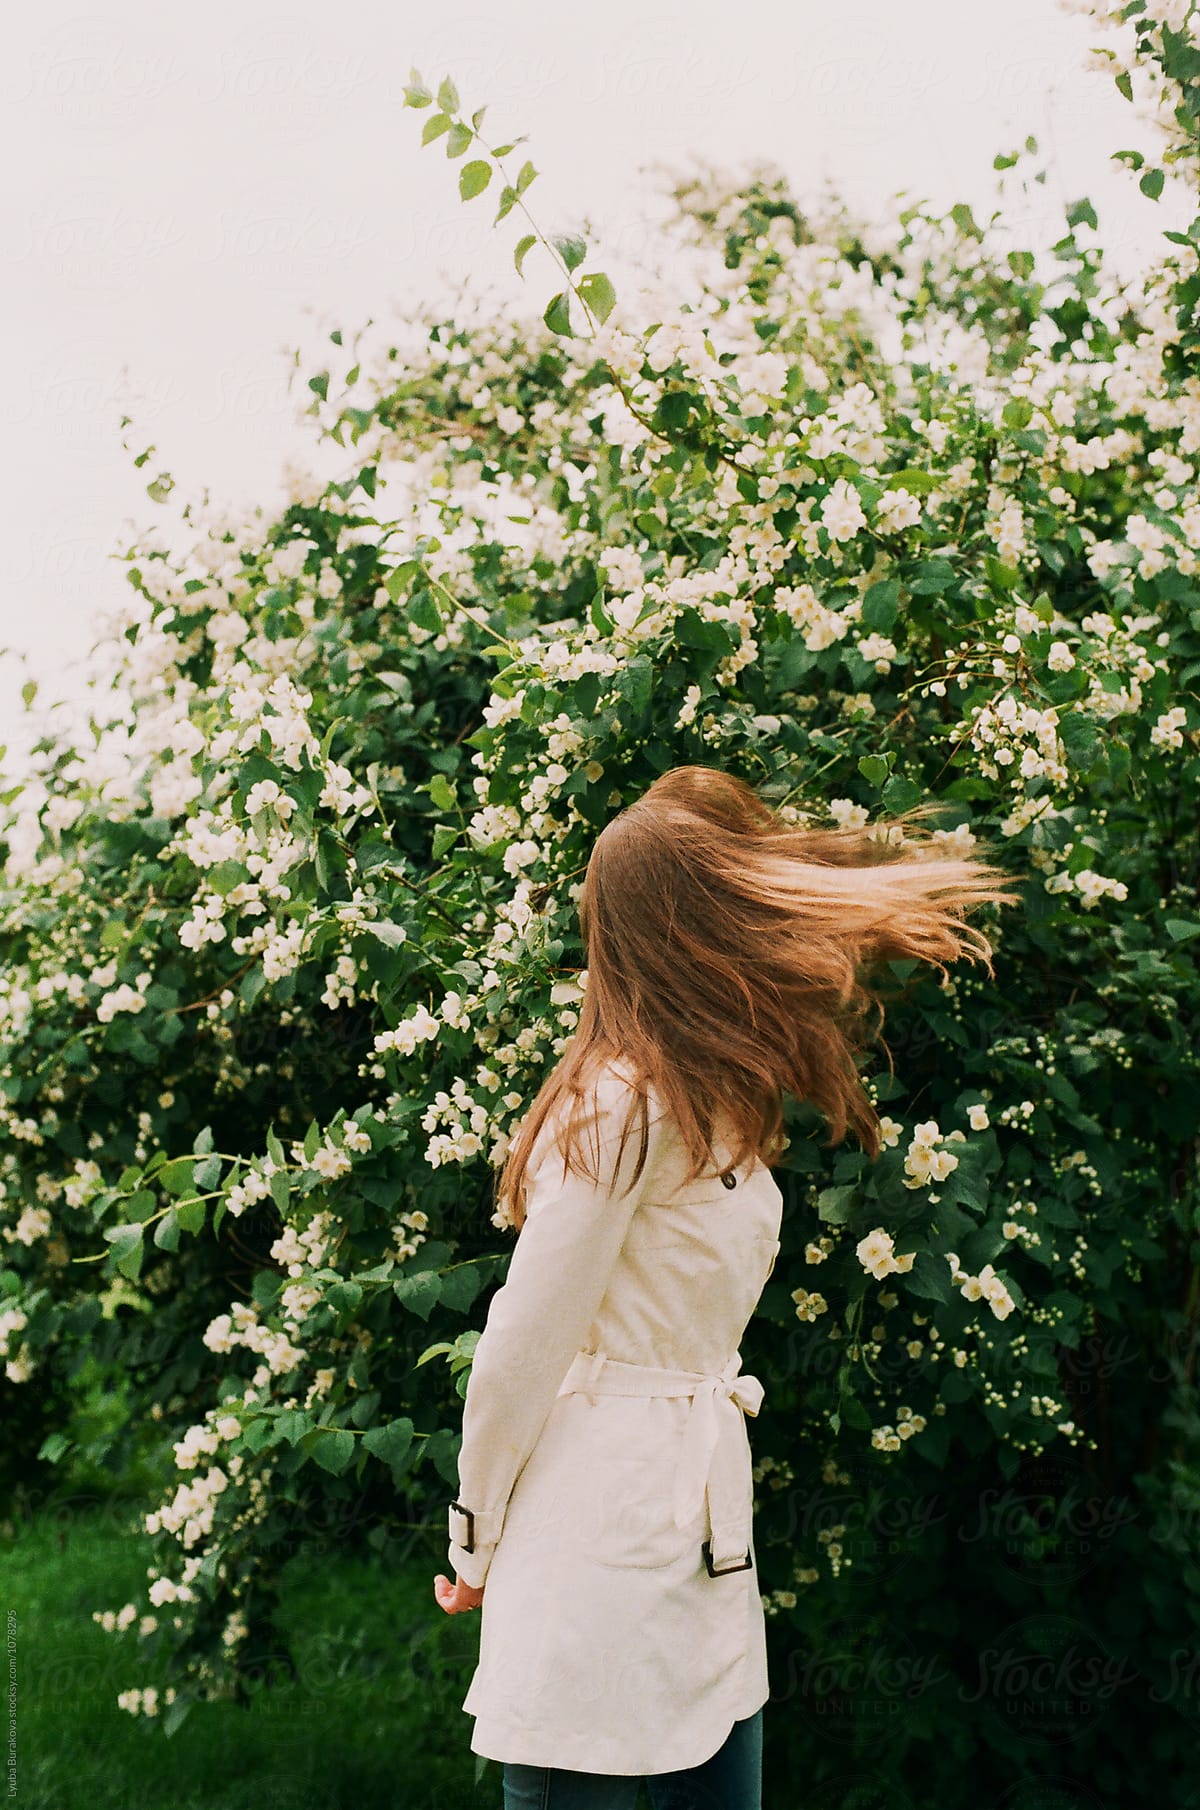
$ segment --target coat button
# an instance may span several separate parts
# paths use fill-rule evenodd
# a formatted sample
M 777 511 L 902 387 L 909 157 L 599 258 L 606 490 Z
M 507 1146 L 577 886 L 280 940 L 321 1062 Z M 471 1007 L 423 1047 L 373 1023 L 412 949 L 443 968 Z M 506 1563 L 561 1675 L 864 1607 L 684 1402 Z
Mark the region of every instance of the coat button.
M 728 1189 L 733 1190 L 737 1185 L 737 1181 L 735 1173 L 731 1170 L 722 1174 L 721 1179 L 724 1186 Z

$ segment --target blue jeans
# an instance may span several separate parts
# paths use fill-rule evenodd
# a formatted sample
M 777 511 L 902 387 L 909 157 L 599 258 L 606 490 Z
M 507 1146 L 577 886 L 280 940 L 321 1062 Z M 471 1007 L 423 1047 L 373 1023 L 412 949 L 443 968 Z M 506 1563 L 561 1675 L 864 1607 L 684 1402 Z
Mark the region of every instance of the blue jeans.
M 750 1717 L 735 1722 L 723 1746 L 705 1762 L 693 1768 L 645 1776 L 652 1810 L 761 1810 L 762 1748 L 762 1707 Z M 641 1779 L 637 1776 L 605 1775 L 503 1762 L 504 1810 L 635 1810 Z

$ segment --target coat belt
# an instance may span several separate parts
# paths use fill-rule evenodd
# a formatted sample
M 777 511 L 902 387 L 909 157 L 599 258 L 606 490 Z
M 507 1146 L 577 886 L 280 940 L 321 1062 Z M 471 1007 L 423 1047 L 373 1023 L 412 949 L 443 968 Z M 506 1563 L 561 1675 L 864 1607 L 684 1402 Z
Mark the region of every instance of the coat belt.
M 682 1529 L 702 1511 L 707 1498 L 712 1560 L 718 1567 L 749 1552 L 752 1522 L 751 1454 L 743 1416 L 758 1414 L 765 1392 L 758 1377 L 740 1372 L 740 1354 L 735 1354 L 719 1372 L 695 1372 L 626 1363 L 599 1353 L 577 1352 L 557 1394 L 569 1393 L 691 1397 L 680 1464 L 676 1473 L 673 1506 L 675 1524 Z

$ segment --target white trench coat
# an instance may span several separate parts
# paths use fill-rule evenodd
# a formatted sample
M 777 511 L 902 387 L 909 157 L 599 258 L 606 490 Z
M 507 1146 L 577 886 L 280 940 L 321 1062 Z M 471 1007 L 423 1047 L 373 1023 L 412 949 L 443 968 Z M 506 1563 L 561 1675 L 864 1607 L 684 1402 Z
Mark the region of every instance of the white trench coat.
M 449 1564 L 468 1584 L 483 1585 L 479 1660 L 462 1707 L 475 1718 L 471 1750 L 494 1760 L 618 1775 L 654 1774 L 697 1766 L 719 1750 L 734 1721 L 753 1714 L 769 1697 L 764 1617 L 753 1545 L 751 1454 L 744 1416 L 757 1413 L 764 1392 L 758 1379 L 741 1374 L 738 1346 L 778 1253 L 783 1196 L 768 1167 L 758 1159 L 734 1172 L 727 1142 L 714 1140 L 714 1171 L 683 1189 L 686 1160 L 675 1122 L 650 1089 L 648 1147 L 643 1175 L 632 1184 L 640 1139 L 636 1114 L 610 1199 L 604 1185 L 617 1170 L 620 1132 L 631 1096 L 629 1071 L 614 1061 L 596 1085 L 601 1182 L 567 1176 L 546 1124 L 530 1159 L 524 1224 L 476 1348 L 464 1403 L 458 1498 L 449 1508 Z M 594 1136 L 585 1130 L 585 1153 L 594 1166 Z

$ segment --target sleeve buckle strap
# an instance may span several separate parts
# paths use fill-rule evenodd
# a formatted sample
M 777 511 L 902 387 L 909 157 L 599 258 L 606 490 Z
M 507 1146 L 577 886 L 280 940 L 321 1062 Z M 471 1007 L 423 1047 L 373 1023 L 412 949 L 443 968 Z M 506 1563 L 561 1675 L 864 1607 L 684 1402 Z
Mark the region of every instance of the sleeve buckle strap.
M 475 1549 L 475 1514 L 456 1500 L 449 1503 L 449 1530 L 451 1540 L 456 1544 L 460 1545 L 465 1553 L 473 1553 Z M 466 1526 L 464 1530 L 461 1523 L 456 1528 L 455 1515 L 465 1518 Z
M 737 1562 L 716 1567 L 713 1563 L 710 1540 L 705 1540 L 702 1544 L 702 1550 L 708 1575 L 713 1577 L 747 1569 L 751 1569 L 753 1564 L 752 1555 L 748 1547 L 743 1559 Z
M 448 1520 L 451 1539 L 467 1554 L 498 1543 L 506 1516 L 506 1503 L 491 1507 L 472 1510 L 457 1500 L 450 1502 Z M 457 1537 L 463 1532 L 467 1535 L 464 1540 Z

